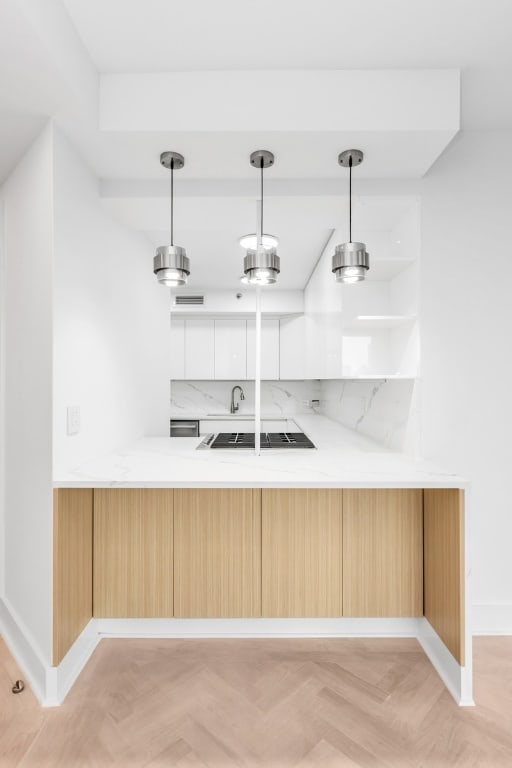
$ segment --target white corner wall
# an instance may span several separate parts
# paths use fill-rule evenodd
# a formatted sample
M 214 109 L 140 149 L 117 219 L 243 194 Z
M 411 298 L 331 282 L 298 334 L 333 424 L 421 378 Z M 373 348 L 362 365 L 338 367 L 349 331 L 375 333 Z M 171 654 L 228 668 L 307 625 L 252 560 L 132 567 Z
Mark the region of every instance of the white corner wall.
M 512 264 L 511 249 L 512 175 L 512 132 L 470 132 L 459 135 L 427 175 L 422 184 L 421 355 L 422 359 L 421 408 L 423 454 L 449 469 L 467 477 L 471 483 L 471 522 L 474 622 L 475 632 L 512 632 L 512 495 L 510 491 L 512 412 L 510 392 L 512 377 Z
M 56 467 L 76 465 L 92 457 L 126 445 L 145 435 L 169 435 L 170 326 L 170 292 L 157 284 L 152 271 L 153 248 L 143 236 L 128 230 L 114 220 L 101 206 L 98 181 L 63 135 L 55 132 L 55 275 L 54 300 L 54 459 Z M 68 436 L 66 432 L 66 410 L 69 405 L 79 405 L 81 414 L 81 428 L 79 434 Z
M 52 594 L 52 294 L 53 268 L 53 131 L 50 124 L 28 151 L 1 188 L 4 210 L 2 311 L 3 341 L 3 438 L 4 444 L 3 491 L 4 515 L 3 589 L 2 600 L 11 617 L 22 630 L 36 657 L 49 664 L 51 658 Z

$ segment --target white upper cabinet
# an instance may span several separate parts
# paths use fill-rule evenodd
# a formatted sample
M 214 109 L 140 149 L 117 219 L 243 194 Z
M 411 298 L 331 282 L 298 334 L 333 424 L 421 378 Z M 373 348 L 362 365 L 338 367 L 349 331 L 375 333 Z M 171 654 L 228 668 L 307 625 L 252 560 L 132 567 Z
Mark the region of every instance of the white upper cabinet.
M 184 318 L 175 316 L 171 314 L 170 330 L 171 340 L 171 365 L 170 367 L 172 379 L 185 379 L 185 322 Z
M 172 379 L 235 380 L 253 379 L 255 375 L 255 320 L 242 318 L 208 317 L 171 317 L 171 341 Z M 261 378 L 267 380 L 278 380 L 280 369 L 280 322 L 278 318 L 262 318 L 261 373 Z M 303 347 L 303 339 L 297 339 L 297 343 Z
M 214 319 L 205 317 L 187 317 L 185 321 L 184 342 L 184 378 L 192 380 L 206 380 L 214 378 L 214 353 L 215 349 L 214 326 Z
M 307 367 L 308 363 L 306 327 L 306 319 L 304 315 L 282 318 L 279 320 L 280 326 L 280 378 L 283 380 L 303 379 L 308 378 L 308 374 Z
M 279 333 L 279 318 L 262 318 L 261 325 L 261 379 L 266 380 L 276 380 L 280 378 L 280 369 L 279 350 L 280 346 Z M 247 379 L 255 379 L 256 352 L 255 335 L 255 319 L 247 320 Z
M 247 323 L 245 319 L 237 318 L 215 318 L 214 323 L 215 346 L 214 361 L 214 378 L 224 380 L 245 380 L 247 376 Z

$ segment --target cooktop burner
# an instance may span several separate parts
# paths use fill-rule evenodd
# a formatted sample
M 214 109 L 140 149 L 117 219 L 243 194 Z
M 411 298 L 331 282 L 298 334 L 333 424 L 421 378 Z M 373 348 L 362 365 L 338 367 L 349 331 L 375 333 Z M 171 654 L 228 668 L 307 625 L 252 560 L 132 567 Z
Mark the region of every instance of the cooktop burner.
M 303 433 L 299 433 L 281 432 L 282 433 L 260 433 L 260 445 L 261 449 L 266 448 L 270 449 L 283 448 L 316 448 L 311 440 Z M 250 448 L 255 449 L 255 433 L 246 433 L 234 432 L 232 433 L 219 433 L 211 443 L 209 447 L 213 449 Z

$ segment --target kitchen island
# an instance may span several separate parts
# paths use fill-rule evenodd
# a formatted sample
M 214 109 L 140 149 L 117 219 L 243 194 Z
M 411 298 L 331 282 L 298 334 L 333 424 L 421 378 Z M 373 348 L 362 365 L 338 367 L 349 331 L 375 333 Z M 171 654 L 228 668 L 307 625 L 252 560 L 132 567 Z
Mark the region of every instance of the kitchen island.
M 175 438 L 159 437 L 142 439 L 130 447 L 94 459 L 74 468 L 56 468 L 54 483 L 55 488 L 160 487 L 275 487 L 360 488 L 467 488 L 464 478 L 442 470 L 431 463 L 389 450 L 369 439 L 323 416 L 301 415 L 292 418 L 315 444 L 316 449 L 281 451 L 267 449 L 258 457 L 250 450 L 196 450 L 203 437 Z
M 471 640 L 466 612 L 469 571 L 467 561 L 467 482 L 424 461 L 390 451 L 322 416 L 293 417 L 318 449 L 266 451 L 259 456 L 248 450 L 196 450 L 201 438 L 145 438 L 129 448 L 58 473 L 55 480 L 54 665 L 107 635 L 134 636 L 416 636 L 458 703 L 471 704 Z

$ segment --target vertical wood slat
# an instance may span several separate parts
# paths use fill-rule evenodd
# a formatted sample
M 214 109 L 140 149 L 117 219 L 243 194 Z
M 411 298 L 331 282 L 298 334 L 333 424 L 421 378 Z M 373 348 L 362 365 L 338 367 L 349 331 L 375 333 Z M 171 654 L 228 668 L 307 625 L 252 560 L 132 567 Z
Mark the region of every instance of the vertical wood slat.
M 93 515 L 93 489 L 55 489 L 53 495 L 53 666 L 58 665 L 79 635 L 92 617 L 92 537 Z
M 93 611 L 95 617 L 125 617 L 136 618 L 173 617 L 173 489 L 117 489 L 95 489 L 94 494 L 94 590 Z
M 261 491 L 256 489 L 175 489 L 174 611 L 175 617 L 255 617 L 261 614 Z
M 342 617 L 342 491 L 334 489 L 264 489 L 262 493 L 262 615 L 268 617 Z
M 422 489 L 345 489 L 343 495 L 343 615 L 350 617 L 396 617 L 421 616 L 423 612 Z
M 464 491 L 457 489 L 424 489 L 424 615 L 460 665 L 465 664 L 464 594 Z

